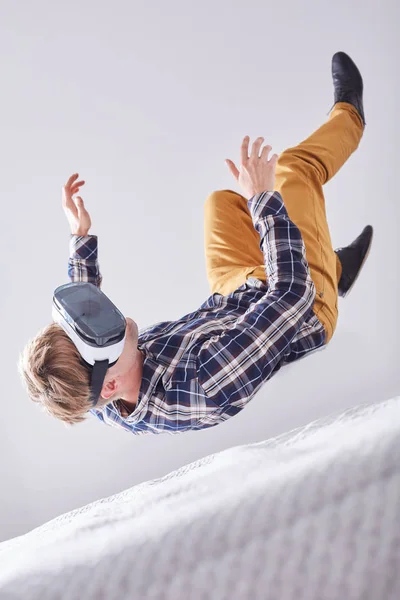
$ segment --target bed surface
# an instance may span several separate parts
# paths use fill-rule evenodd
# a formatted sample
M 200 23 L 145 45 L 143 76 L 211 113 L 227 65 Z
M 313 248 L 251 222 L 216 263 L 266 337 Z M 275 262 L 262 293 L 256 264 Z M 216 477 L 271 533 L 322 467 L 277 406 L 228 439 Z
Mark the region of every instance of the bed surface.
M 263 600 L 352 600 L 388 600 L 400 598 L 400 396 L 375 405 L 362 405 L 267 441 L 234 447 L 198 460 L 170 473 L 63 515 L 26 534 L 0 544 L 0 600 L 10 600 L 162 599 Z

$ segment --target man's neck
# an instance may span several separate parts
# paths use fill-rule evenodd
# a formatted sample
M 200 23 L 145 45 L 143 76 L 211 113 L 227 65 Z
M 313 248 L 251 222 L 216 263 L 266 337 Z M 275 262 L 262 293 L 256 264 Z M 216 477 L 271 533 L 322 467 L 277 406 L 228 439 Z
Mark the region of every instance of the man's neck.
M 120 400 L 119 404 L 122 416 L 125 417 L 132 413 L 136 407 L 138 402 L 138 398 L 141 386 L 142 380 L 143 367 L 144 357 L 143 353 L 137 349 L 137 360 L 134 369 L 134 374 L 133 378 L 132 387 L 125 392 Z

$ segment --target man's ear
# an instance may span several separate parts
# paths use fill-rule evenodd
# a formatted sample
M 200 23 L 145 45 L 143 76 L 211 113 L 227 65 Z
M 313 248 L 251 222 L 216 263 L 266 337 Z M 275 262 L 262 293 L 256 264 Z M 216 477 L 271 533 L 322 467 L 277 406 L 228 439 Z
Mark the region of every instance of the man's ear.
M 118 390 L 118 385 L 116 379 L 112 379 L 103 385 L 100 396 L 105 400 L 110 400 L 108 399 L 115 395 Z

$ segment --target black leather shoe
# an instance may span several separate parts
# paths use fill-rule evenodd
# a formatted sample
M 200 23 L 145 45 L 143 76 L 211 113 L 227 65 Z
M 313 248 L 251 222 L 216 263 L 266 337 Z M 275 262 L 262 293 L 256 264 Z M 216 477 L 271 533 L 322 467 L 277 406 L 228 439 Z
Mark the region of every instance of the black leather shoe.
M 342 265 L 342 274 L 338 286 L 338 295 L 344 297 L 348 294 L 357 279 L 369 253 L 372 241 L 373 233 L 373 229 L 371 225 L 367 225 L 356 239 L 349 245 L 345 247 L 336 249 L 335 252 L 338 256 Z
M 366 125 L 363 104 L 363 80 L 359 70 L 351 58 L 344 52 L 336 52 L 332 59 L 332 73 L 334 88 L 334 105 L 339 102 L 346 102 L 351 104 L 356 108 L 362 119 L 364 126 Z

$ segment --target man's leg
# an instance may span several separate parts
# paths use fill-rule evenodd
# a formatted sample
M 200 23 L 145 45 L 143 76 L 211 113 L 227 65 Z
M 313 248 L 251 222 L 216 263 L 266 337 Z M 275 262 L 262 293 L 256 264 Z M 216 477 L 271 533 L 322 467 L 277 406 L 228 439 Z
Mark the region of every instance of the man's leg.
M 315 313 L 325 327 L 329 343 L 336 326 L 337 316 L 338 282 L 341 275 L 341 264 L 333 249 L 327 221 L 322 186 L 335 175 L 358 146 L 362 137 L 364 126 L 359 114 L 351 104 L 342 102 L 335 105 L 326 123 L 300 144 L 283 152 L 277 162 L 275 190 L 281 193 L 290 218 L 300 228 L 306 249 L 306 254 L 312 278 L 316 287 Z M 223 190 L 212 193 L 207 199 L 205 205 L 205 249 L 207 274 L 212 294 L 216 292 L 226 295 L 238 288 L 250 275 L 266 282 L 263 254 L 259 248 L 260 238 L 253 225 L 246 199 L 235 191 Z

